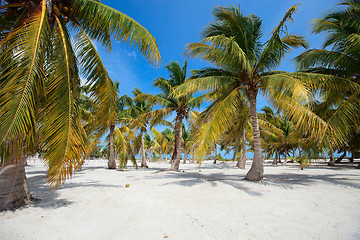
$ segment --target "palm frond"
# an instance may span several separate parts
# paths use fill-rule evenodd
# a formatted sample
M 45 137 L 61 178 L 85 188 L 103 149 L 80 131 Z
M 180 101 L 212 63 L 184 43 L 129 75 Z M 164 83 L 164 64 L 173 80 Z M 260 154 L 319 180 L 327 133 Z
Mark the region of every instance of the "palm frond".
M 75 55 L 72 49 L 71 42 L 69 34 L 66 30 L 64 21 L 56 17 L 59 26 L 54 35 L 54 43 L 53 56 L 51 56 L 51 65 L 48 70 L 51 74 L 47 76 L 47 83 L 46 87 L 47 97 L 46 105 L 44 111 L 43 123 L 40 129 L 43 137 L 44 159 L 49 168 L 47 179 L 49 183 L 55 187 L 61 184 L 66 178 L 71 176 L 73 172 L 81 163 L 86 151 L 86 135 L 81 125 L 80 118 L 80 112 L 78 106 L 80 80 L 75 66 Z
M 132 46 L 133 46 L 151 62 L 149 63 L 160 65 L 161 59 L 157 44 L 155 39 L 146 29 L 133 19 L 121 12 L 103 4 L 101 2 L 92 0 L 75 0 L 73 3 L 74 7 L 74 11 L 77 11 L 78 20 L 82 26 L 88 26 L 94 29 L 98 29 L 102 32 L 109 32 L 114 35 L 115 38 L 124 42 L 128 42 Z

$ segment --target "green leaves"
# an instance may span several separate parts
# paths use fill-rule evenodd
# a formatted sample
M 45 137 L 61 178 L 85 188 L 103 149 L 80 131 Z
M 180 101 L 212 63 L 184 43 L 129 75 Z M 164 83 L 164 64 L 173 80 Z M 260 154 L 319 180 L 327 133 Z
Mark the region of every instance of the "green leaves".
M 0 129 L 0 146 L 14 138 L 23 139 L 30 134 L 33 135 L 36 130 L 36 108 L 37 98 L 41 93 L 44 84 L 41 78 L 43 75 L 41 70 L 45 60 L 44 58 L 45 46 L 48 42 L 49 28 L 47 22 L 46 1 L 42 0 L 40 10 L 35 13 L 24 25 L 16 29 L 5 38 L 1 43 L 1 47 L 6 46 L 5 50 L 1 52 L 0 58 L 2 67 L 0 97 L 0 114 L 1 118 Z M 15 147 L 17 152 L 23 151 L 20 146 Z
M 44 154 L 44 158 L 49 167 L 48 174 L 48 179 L 49 183 L 55 186 L 60 185 L 67 177 L 71 176 L 72 172 L 81 164 L 85 154 L 85 142 L 86 136 L 80 122 L 80 114 L 78 106 L 80 81 L 75 63 L 76 59 L 72 47 L 69 35 L 67 31 L 63 20 L 56 17 L 58 26 L 53 35 L 53 50 L 49 59 L 51 63 L 47 71 L 52 74 L 47 75 L 46 88 L 47 99 L 44 110 L 44 114 L 41 120 L 42 124 L 40 129 L 43 143 L 43 148 L 47 150 Z
M 90 38 L 100 41 L 109 51 L 111 47 L 111 35 L 126 42 L 135 47 L 153 64 L 159 64 L 161 60 L 155 39 L 146 29 L 128 16 L 97 1 L 89 0 L 66 1 L 67 10 L 63 8 L 57 8 L 58 2 L 42 0 L 31 4 L 12 4 L 0 6 L 0 115 L 1 119 L 0 128 L 1 164 L 10 159 L 14 162 L 20 160 L 21 155 L 25 156 L 40 149 L 49 167 L 48 180 L 54 186 L 61 184 L 82 163 L 88 141 L 86 134 L 81 124 L 81 113 L 78 106 L 80 99 L 80 84 L 79 69 L 88 80 L 89 94 L 96 110 L 90 122 L 96 126 L 95 131 L 98 137 L 104 133 L 109 125 L 114 123 L 117 119 L 117 92 L 116 87 L 110 78 Z M 16 8 L 16 14 L 12 11 L 6 11 L 7 7 Z M 75 38 L 69 35 L 74 32 L 78 34 Z M 92 128 L 88 127 L 88 133 L 94 132 Z M 72 31 L 67 30 L 70 25 Z
M 84 28 L 86 32 L 90 32 L 90 36 L 98 40 L 103 43 L 103 45 L 109 45 L 107 38 L 104 38 L 102 33 L 108 33 L 114 36 L 116 40 L 121 40 L 125 43 L 126 42 L 133 46 L 148 59 L 150 63 L 159 65 L 161 61 L 161 58 L 155 38 L 143 27 L 133 19 L 123 13 L 116 10 L 97 1 L 89 0 L 75 0 L 73 4 L 75 8 L 75 11 L 78 11 L 77 19 Z

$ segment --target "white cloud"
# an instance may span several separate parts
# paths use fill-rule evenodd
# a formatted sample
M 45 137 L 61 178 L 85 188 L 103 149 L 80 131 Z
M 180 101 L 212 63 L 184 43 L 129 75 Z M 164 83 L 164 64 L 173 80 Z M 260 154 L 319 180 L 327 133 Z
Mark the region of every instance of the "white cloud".
M 134 51 L 128 52 L 130 51 L 125 50 L 126 53 L 128 57 L 133 57 L 135 60 L 137 57 L 137 53 Z

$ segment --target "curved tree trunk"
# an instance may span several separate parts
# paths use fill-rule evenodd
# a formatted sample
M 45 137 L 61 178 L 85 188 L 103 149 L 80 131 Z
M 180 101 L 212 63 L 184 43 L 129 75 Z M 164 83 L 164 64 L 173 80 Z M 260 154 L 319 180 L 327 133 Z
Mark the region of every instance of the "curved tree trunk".
M 114 133 L 115 125 L 113 124 L 110 125 L 109 140 L 109 156 L 108 165 L 108 169 L 116 169 L 115 155 L 114 142 Z
M 344 151 L 344 152 L 335 162 L 335 163 L 339 163 L 344 159 L 346 155 L 346 151 Z
M 334 156 L 334 152 L 331 152 L 330 155 L 330 161 L 328 162 L 328 166 L 334 166 L 335 164 L 335 160 L 336 160 Z
M 245 178 L 246 179 L 252 181 L 258 181 L 262 180 L 263 176 L 263 165 L 264 161 L 262 157 L 261 150 L 261 145 L 260 132 L 258 122 L 256 103 L 257 91 L 257 90 L 252 88 L 248 90 L 248 100 L 249 98 L 251 117 L 253 130 L 254 146 L 254 157 L 251 168 L 247 174 Z
M 141 142 L 141 155 L 142 157 L 141 168 L 145 168 L 149 167 L 147 165 L 145 151 L 144 139 L 143 135 L 143 131 L 140 132 Z
M 170 170 L 173 171 L 178 171 L 179 169 L 181 154 L 182 127 L 183 123 L 182 124 L 183 117 L 181 114 L 177 114 L 175 126 L 175 146 L 171 162 L 171 166 Z

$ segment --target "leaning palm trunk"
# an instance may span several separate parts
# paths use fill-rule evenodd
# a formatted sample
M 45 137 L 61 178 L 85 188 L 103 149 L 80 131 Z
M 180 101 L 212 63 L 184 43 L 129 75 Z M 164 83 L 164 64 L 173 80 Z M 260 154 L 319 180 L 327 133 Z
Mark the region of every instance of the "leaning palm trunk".
M 260 133 L 257 114 L 256 103 L 257 90 L 255 89 L 249 89 L 248 92 L 248 99 L 249 99 L 251 115 L 253 131 L 254 145 L 254 156 L 251 168 L 247 174 L 245 178 L 246 179 L 252 181 L 260 181 L 263 177 L 263 163 L 264 161 L 261 155 L 261 144 Z
M 114 133 L 115 125 L 113 124 L 110 125 L 109 140 L 109 153 L 108 168 L 111 169 L 116 169 L 115 155 L 114 140 Z
M 175 146 L 171 162 L 171 166 L 170 170 L 173 171 L 178 171 L 179 169 L 181 153 L 181 148 L 182 130 L 182 124 L 183 126 L 182 119 L 183 118 L 180 114 L 176 117 L 175 132 Z

